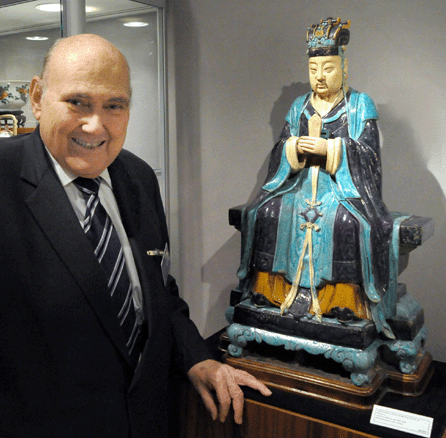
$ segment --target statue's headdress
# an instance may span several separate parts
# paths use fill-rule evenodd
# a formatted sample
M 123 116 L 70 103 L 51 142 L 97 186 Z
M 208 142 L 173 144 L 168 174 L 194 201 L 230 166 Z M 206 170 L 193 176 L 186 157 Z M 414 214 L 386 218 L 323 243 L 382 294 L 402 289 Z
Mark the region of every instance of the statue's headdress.
M 350 26 L 350 20 L 342 23 L 340 18 L 334 19 L 330 17 L 329 18 L 321 20 L 320 24 L 314 24 L 307 30 L 307 41 L 308 49 L 307 53 L 310 57 L 319 56 L 343 55 L 343 50 L 342 46 L 347 45 L 349 41 L 350 31 L 348 30 Z

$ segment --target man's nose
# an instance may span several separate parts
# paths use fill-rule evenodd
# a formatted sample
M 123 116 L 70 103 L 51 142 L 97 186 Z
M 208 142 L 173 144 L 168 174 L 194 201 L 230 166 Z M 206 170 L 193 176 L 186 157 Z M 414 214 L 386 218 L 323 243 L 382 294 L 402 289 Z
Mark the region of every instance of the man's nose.
M 84 118 L 84 122 L 82 126 L 84 131 L 90 133 L 94 133 L 101 132 L 104 128 L 103 120 L 100 114 L 96 113 L 92 113 Z
M 322 79 L 323 81 L 324 75 L 323 73 L 324 73 L 322 68 L 320 69 L 318 69 L 317 72 L 317 80 L 321 81 Z

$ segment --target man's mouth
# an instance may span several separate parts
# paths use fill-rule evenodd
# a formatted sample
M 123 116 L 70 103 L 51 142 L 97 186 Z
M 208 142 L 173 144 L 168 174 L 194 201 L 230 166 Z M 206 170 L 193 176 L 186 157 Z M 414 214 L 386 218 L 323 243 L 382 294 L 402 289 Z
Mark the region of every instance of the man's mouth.
M 105 140 L 99 142 L 91 143 L 85 142 L 79 139 L 73 138 L 72 139 L 75 143 L 83 148 L 88 149 L 90 150 L 95 149 L 101 146 L 105 143 Z

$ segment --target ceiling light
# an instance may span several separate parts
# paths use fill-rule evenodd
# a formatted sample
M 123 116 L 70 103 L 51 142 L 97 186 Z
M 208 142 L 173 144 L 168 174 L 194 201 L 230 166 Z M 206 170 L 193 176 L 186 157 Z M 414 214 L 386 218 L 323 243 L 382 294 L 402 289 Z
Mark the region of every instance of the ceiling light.
M 36 6 L 36 9 L 46 12 L 60 12 L 61 6 L 60 8 L 60 3 L 46 3 L 44 4 L 40 4 Z
M 41 4 L 36 6 L 36 9 L 46 12 L 60 12 L 61 8 L 60 4 L 58 3 L 47 3 L 45 4 Z M 87 13 L 96 12 L 100 9 L 96 7 L 86 6 L 86 11 Z
M 124 26 L 129 27 L 144 27 L 149 25 L 149 23 L 145 22 L 139 22 L 135 21 L 133 22 L 129 22 L 123 23 Z
M 48 37 L 36 36 L 30 36 L 25 38 L 28 40 L 33 41 L 44 41 L 49 39 Z

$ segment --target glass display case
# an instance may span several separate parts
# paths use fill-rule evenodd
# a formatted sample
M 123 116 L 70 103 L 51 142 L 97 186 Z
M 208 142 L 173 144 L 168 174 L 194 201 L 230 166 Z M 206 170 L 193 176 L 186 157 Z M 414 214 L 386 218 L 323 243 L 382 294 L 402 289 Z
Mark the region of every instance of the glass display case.
M 6 87 L 15 91 L 18 86 L 27 94 L 26 86 L 34 75 L 40 75 L 44 56 L 54 42 L 71 31 L 75 33 L 80 29 L 84 32 L 97 34 L 107 39 L 119 48 L 127 58 L 130 66 L 133 92 L 131 114 L 126 142 L 124 147 L 142 158 L 154 168 L 159 180 L 163 197 L 166 205 L 167 189 L 166 156 L 167 152 L 166 137 L 164 51 L 164 1 L 156 0 L 141 1 L 123 0 L 86 0 L 85 14 L 79 13 L 79 5 L 83 6 L 84 1 L 57 1 L 51 2 L 6 0 L 1 5 L 2 26 L 0 30 L 0 92 L 10 94 Z M 18 119 L 18 133 L 34 129 L 37 123 L 32 114 L 29 102 L 25 98 L 19 107 L 0 106 L 0 115 L 13 112 Z M 6 118 L 1 120 L 2 125 L 13 122 Z

